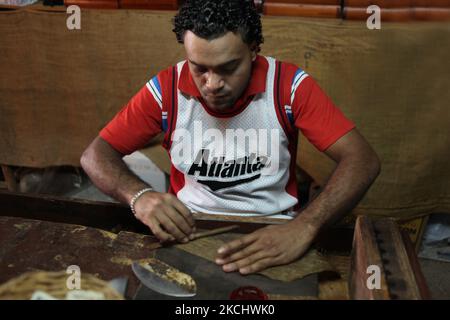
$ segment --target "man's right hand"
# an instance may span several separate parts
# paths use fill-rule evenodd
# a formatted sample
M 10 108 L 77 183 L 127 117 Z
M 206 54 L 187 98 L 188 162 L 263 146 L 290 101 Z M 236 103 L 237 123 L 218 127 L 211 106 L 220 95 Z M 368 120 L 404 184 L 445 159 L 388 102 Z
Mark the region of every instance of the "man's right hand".
M 144 193 L 136 202 L 135 205 L 136 218 L 149 227 L 155 236 L 162 242 L 171 241 L 188 242 L 193 236 L 195 229 L 195 223 L 191 213 L 182 202 L 177 199 L 174 195 L 167 193 L 152 192 Z

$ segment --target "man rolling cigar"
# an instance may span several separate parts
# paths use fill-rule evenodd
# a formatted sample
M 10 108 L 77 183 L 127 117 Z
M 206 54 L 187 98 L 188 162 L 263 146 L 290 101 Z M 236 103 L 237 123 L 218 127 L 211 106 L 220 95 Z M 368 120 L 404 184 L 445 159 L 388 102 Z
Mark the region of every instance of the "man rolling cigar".
M 295 65 L 258 54 L 263 40 L 260 18 L 251 1 L 233 0 L 187 0 L 174 18 L 174 30 L 178 42 L 184 45 L 186 60 L 155 74 L 100 133 L 82 155 L 81 164 L 97 187 L 107 194 L 129 205 L 136 218 L 149 227 L 160 240 L 187 242 L 195 230 L 195 212 L 248 216 L 273 216 L 288 218 L 286 223 L 266 227 L 242 237 L 219 248 L 216 262 L 223 266 L 224 271 L 238 271 L 244 274 L 256 272 L 271 266 L 289 263 L 304 254 L 320 231 L 346 214 L 358 203 L 378 175 L 380 168 L 378 157 L 350 120 L 345 117 L 320 88 L 311 76 Z M 337 166 L 319 195 L 299 212 L 295 171 L 298 130 L 317 148 L 335 161 Z M 169 193 L 158 193 L 130 172 L 122 157 L 146 146 L 151 139 L 162 131 L 165 135 L 163 146 L 167 149 L 172 163 Z

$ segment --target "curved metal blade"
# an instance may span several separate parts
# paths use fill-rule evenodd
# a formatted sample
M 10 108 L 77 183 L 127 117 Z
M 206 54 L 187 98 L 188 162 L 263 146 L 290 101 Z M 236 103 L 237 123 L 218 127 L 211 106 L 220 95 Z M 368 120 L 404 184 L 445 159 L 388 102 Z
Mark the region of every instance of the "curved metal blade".
M 128 282 L 128 278 L 126 277 L 118 277 L 120 278 L 115 278 L 108 282 L 108 284 L 120 294 L 123 296 L 125 296 Z
M 159 293 L 175 297 L 192 297 L 196 295 L 196 292 L 190 292 L 185 288 L 171 281 L 162 278 L 158 275 L 148 270 L 135 261 L 132 265 L 132 269 L 134 273 L 141 282 L 147 287 Z

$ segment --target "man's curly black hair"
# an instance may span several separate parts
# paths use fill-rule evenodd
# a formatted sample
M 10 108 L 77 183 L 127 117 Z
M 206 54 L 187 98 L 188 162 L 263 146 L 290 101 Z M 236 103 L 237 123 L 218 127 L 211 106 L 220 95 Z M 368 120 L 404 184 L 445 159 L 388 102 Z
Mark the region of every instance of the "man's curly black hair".
M 260 17 L 252 0 L 187 0 L 181 7 L 178 13 L 174 18 L 174 32 L 179 43 L 184 43 L 184 33 L 189 30 L 198 36 L 205 39 L 210 40 L 220 37 L 229 31 L 236 33 L 239 32 L 244 42 L 250 45 L 256 43 L 256 51 L 260 52 L 260 44 L 263 43 L 262 29 Z

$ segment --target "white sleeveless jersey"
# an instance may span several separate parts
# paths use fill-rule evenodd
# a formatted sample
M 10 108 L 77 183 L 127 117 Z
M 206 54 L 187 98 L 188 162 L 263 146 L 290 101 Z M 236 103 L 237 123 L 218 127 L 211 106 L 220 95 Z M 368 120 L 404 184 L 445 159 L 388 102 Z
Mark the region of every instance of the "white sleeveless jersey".
M 198 100 L 177 90 L 176 120 L 169 149 L 172 164 L 184 177 L 184 185 L 177 192 L 178 199 L 194 212 L 203 212 L 212 214 L 243 215 L 270 215 L 289 212 L 298 202 L 297 198 L 287 192 L 286 187 L 289 179 L 291 158 L 296 156 L 291 155 L 288 148 L 289 140 L 277 116 L 274 98 L 274 90 L 276 63 L 274 58 L 264 57 L 268 62 L 265 92 L 256 95 L 246 108 L 236 115 L 227 118 L 211 116 Z M 178 78 L 186 60 L 177 64 Z

